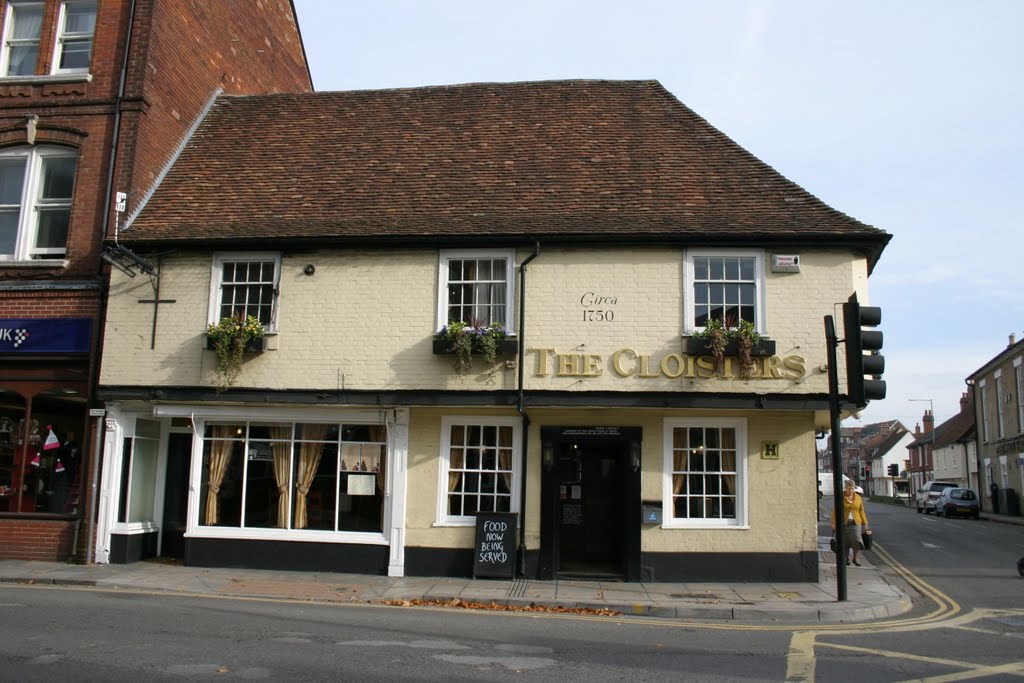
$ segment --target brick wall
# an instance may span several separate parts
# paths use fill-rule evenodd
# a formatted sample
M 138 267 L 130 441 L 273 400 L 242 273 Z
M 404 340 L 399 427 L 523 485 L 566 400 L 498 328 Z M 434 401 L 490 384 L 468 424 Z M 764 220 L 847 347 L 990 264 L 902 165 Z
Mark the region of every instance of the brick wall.
M 132 193 L 128 209 L 132 211 L 164 167 L 217 88 L 222 88 L 225 94 L 263 94 L 281 92 L 310 92 L 312 87 L 297 26 L 290 2 L 196 2 L 189 0 L 166 0 L 156 3 L 146 0 L 137 7 L 137 21 L 149 22 L 152 30 L 134 42 L 129 67 L 132 82 L 125 95 L 142 102 L 126 114 L 124 125 L 133 133 L 122 137 L 133 141 L 131 148 L 122 149 L 122 161 L 118 176 L 118 189 Z
M 95 317 L 99 307 L 98 292 L 92 291 L 88 297 L 81 293 L 61 291 L 17 291 L 13 292 L 4 292 L 0 301 L 0 317 L 13 318 L 78 318 Z
M 19 560 L 61 562 L 71 559 L 76 521 L 70 520 L 40 520 L 20 518 L 6 518 L 0 524 L 0 560 Z

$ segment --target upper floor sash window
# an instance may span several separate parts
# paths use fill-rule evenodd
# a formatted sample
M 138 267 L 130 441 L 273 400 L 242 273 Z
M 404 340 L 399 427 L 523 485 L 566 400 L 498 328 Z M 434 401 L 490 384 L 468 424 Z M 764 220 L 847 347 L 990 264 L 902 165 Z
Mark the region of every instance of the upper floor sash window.
M 66 256 L 69 225 L 77 161 L 77 152 L 64 148 L 39 146 L 35 147 L 21 147 L 0 151 L 0 260 L 62 259 Z
M 514 276 L 514 252 L 510 250 L 445 250 L 440 253 L 439 297 L 437 330 L 452 322 L 465 322 L 468 326 L 482 328 L 497 322 L 511 332 Z
M 266 332 L 276 331 L 276 307 L 280 267 L 280 255 L 276 253 L 226 253 L 215 255 L 211 291 L 210 324 L 215 324 L 224 318 L 254 316 L 262 323 Z
M 764 277 L 763 256 L 760 252 L 725 250 L 718 251 L 700 250 L 689 250 L 686 257 L 687 288 L 690 301 L 685 312 L 687 331 L 703 330 L 710 319 L 722 320 L 727 328 L 734 328 L 742 321 L 753 323 L 759 332 L 764 332 Z

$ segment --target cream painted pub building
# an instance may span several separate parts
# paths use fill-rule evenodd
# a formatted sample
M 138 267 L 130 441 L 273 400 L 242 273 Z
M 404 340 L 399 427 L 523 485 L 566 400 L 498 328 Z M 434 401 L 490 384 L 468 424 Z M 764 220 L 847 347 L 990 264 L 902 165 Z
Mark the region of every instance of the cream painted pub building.
M 657 82 L 563 81 L 249 97 L 220 97 L 204 115 L 156 191 L 128 218 L 120 243 L 153 264 L 156 276 L 112 274 L 100 388 L 108 410 L 96 561 L 127 562 L 153 555 L 178 556 L 191 565 L 265 567 L 407 575 L 470 575 L 482 552 L 474 528 L 478 514 L 512 513 L 515 573 L 529 577 L 610 576 L 632 580 L 815 581 L 817 572 L 815 431 L 829 426 L 823 318 L 855 292 L 866 302 L 868 277 L 890 236 L 827 206 L 745 151 L 678 101 Z M 207 327 L 239 313 L 256 317 L 265 329 L 229 385 L 219 374 Z M 454 322 L 504 330 L 493 360 L 474 353 L 467 369 L 435 336 Z M 760 336 L 749 362 L 728 347 L 717 362 L 700 333 L 715 320 L 752 326 Z

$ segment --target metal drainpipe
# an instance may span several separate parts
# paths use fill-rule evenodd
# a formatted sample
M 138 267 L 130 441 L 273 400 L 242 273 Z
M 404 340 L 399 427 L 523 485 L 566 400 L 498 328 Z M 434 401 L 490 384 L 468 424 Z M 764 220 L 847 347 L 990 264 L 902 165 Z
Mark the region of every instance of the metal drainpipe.
M 132 32 L 137 0 L 132 0 L 128 20 L 125 39 L 125 47 L 114 111 L 114 123 L 111 144 L 101 231 L 99 238 L 99 250 L 102 254 L 107 234 L 111 203 L 114 191 L 114 177 L 122 113 L 121 108 L 125 92 L 126 74 L 130 57 Z M 97 422 L 97 428 L 100 432 L 96 440 L 97 448 L 90 456 L 90 486 L 88 490 L 87 523 L 86 527 L 87 539 L 87 549 L 83 564 L 91 564 L 95 561 L 93 557 L 95 529 L 96 489 L 98 471 L 98 463 L 102 452 L 104 421 L 101 417 Z M 95 354 L 91 376 L 89 405 L 97 405 L 96 390 L 98 386 L 103 345 L 103 333 L 98 329 L 95 333 Z M 105 315 L 108 291 L 108 283 L 104 276 L 104 265 L 101 259 L 97 265 L 97 277 L 101 284 L 97 315 L 97 328 L 101 327 L 105 319 Z
M 519 267 L 519 324 L 517 332 L 519 337 L 518 360 L 518 397 L 517 408 L 522 420 L 521 473 L 521 486 L 519 544 L 519 576 L 525 576 L 526 569 L 525 527 L 526 497 L 526 479 L 528 440 L 528 432 L 530 424 L 530 419 L 524 408 L 524 374 L 525 340 L 524 330 L 525 324 L 525 274 L 527 265 L 540 254 L 540 242 L 536 241 L 534 253 L 521 263 Z

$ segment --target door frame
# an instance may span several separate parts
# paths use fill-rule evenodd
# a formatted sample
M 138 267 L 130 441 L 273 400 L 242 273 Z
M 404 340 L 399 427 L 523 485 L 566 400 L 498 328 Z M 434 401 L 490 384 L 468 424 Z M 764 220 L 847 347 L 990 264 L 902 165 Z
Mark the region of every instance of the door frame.
M 538 576 L 540 580 L 553 580 L 559 568 L 560 528 L 559 472 L 557 465 L 557 455 L 565 443 L 593 443 L 620 444 L 627 454 L 623 495 L 623 532 L 620 551 L 623 578 L 628 581 L 639 581 L 641 577 L 640 559 L 641 551 L 640 537 L 642 516 L 641 501 L 641 466 L 634 467 L 630 461 L 634 452 L 638 464 L 643 432 L 641 427 L 595 426 L 541 426 L 541 530 Z

